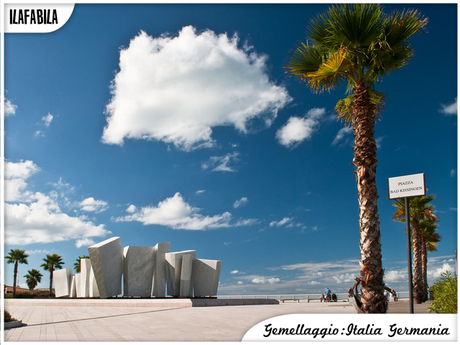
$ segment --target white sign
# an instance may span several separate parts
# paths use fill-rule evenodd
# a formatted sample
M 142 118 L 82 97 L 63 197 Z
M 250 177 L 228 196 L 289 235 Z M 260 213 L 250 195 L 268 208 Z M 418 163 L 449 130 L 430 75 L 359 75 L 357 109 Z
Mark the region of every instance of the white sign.
M 388 178 L 388 197 L 391 201 L 391 199 L 403 198 L 417 196 L 421 196 L 425 195 L 425 182 L 424 173 L 420 174 L 416 174 L 403 176 L 398 177 Z

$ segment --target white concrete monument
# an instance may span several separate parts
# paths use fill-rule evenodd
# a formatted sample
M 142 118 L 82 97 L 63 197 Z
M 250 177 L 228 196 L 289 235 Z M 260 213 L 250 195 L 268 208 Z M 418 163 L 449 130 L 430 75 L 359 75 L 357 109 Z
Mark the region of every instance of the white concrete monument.
M 55 297 L 69 297 L 72 279 L 72 269 L 68 268 L 63 269 L 54 271 L 53 276 L 54 280 L 55 292 Z
M 158 297 L 165 297 L 166 289 L 166 265 L 165 254 L 170 251 L 170 242 L 163 242 L 161 243 L 157 243 L 154 248 L 155 252 L 155 258 L 154 275 L 153 280 L 152 295 Z
M 91 275 L 91 263 L 90 259 L 84 258 L 80 260 L 80 272 L 81 274 L 80 289 L 82 297 L 89 297 L 90 273 Z
M 78 273 L 74 275 L 74 279 L 73 284 L 74 282 L 74 287 L 71 288 L 74 289 L 75 289 L 75 294 L 77 298 L 85 297 L 82 295 L 81 286 L 81 273 Z
M 91 267 L 90 279 L 89 284 L 89 297 L 93 298 L 98 297 L 100 297 L 98 289 L 96 280 L 92 266 Z
M 167 291 L 168 295 L 176 297 L 193 297 L 192 286 L 192 275 L 193 261 L 196 257 L 196 250 L 189 250 L 187 251 L 167 253 L 165 254 L 167 273 Z
M 123 256 L 120 237 L 114 237 L 89 247 L 88 251 L 93 269 L 99 292 L 101 298 L 105 298 L 120 295 L 122 291 L 121 289 L 123 268 Z
M 213 296 L 217 295 L 218 286 L 220 274 L 221 266 L 221 260 L 210 260 L 196 259 L 193 263 L 193 276 L 192 278 L 194 294 L 195 297 L 206 297 Z
M 126 246 L 123 251 L 123 278 L 124 296 L 141 297 L 150 297 L 152 292 L 152 288 L 155 259 L 155 247 L 139 246 Z
M 75 279 L 76 281 L 75 275 L 73 275 L 71 280 L 71 284 L 69 297 L 71 298 L 75 298 L 77 297 L 76 290 Z

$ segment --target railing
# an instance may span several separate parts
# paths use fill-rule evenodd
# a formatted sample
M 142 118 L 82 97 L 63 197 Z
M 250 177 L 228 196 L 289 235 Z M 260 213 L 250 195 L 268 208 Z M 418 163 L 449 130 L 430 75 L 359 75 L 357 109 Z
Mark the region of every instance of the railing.
M 287 300 L 296 300 L 309 302 L 312 301 L 319 301 L 321 297 L 321 294 L 274 294 L 268 295 L 218 295 L 217 298 L 224 299 L 276 299 L 280 301 Z M 338 302 L 343 300 L 348 301 L 348 293 L 336 293 Z M 398 292 L 396 296 L 400 299 L 407 299 L 410 293 L 406 292 Z

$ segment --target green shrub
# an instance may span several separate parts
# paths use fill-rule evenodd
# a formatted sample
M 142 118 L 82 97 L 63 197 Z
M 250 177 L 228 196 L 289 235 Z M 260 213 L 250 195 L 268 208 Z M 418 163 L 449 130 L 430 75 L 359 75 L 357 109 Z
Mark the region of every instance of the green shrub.
M 40 298 L 49 297 L 49 291 L 45 290 L 35 290 L 31 291 L 21 291 L 16 293 L 16 298 Z
M 6 310 L 4 310 L 4 322 L 8 322 L 15 321 L 17 320 L 12 318 L 10 313 Z
M 432 303 L 428 310 L 431 312 L 447 314 L 457 314 L 457 276 L 453 276 L 451 272 L 447 271 L 447 272 L 441 274 L 440 280 L 439 278 L 430 289 L 433 299 Z

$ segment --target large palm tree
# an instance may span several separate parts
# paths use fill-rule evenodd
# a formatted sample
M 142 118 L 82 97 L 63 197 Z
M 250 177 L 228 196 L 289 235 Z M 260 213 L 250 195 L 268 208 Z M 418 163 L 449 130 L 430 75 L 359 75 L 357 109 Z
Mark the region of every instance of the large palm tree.
M 380 225 L 377 207 L 376 169 L 377 165 L 376 146 L 374 135 L 374 125 L 384 102 L 383 94 L 375 91 L 375 84 L 390 72 L 407 64 L 414 52 L 408 41 L 410 37 L 426 25 L 427 21 L 416 11 L 397 12 L 387 15 L 383 13 L 381 4 L 342 4 L 331 6 L 327 12 L 312 20 L 307 30 L 307 43 L 301 43 L 292 53 L 286 67 L 288 73 L 299 77 L 315 92 L 330 91 L 345 82 L 350 96 L 340 102 L 336 107 L 338 117 L 353 127 L 355 140 L 353 163 L 357 182 L 360 220 L 360 279 L 362 293 L 357 301 L 358 308 L 367 313 L 383 313 L 387 310 L 384 288 L 380 238 Z
M 47 256 L 43 259 L 44 263 L 40 266 L 42 267 L 46 270 L 50 272 L 50 280 L 49 295 L 51 298 L 52 294 L 53 278 L 53 274 L 55 269 L 61 269 L 63 264 L 65 264 L 62 260 L 61 256 L 57 254 L 53 254 L 49 255 L 45 255 Z
M 415 303 L 420 304 L 427 300 L 428 293 L 426 284 L 424 284 L 423 263 L 422 253 L 424 244 L 423 243 L 420 222 L 421 220 L 425 220 L 435 222 L 438 220 L 434 212 L 434 206 L 429 204 L 436 197 L 433 195 L 414 197 L 409 199 L 410 223 L 412 230 L 411 238 L 412 242 L 413 260 L 413 281 L 414 299 Z M 393 206 L 397 208 L 392 218 L 402 222 L 406 222 L 405 213 L 405 200 L 402 198 L 394 200 Z
M 25 253 L 25 250 L 15 249 L 11 249 L 7 256 L 5 256 L 5 259 L 7 259 L 7 264 L 14 263 L 14 270 L 13 291 L 13 299 L 16 295 L 16 287 L 17 283 L 18 265 L 21 264 L 28 264 L 27 258 L 29 255 Z
M 25 279 L 26 277 L 26 282 L 28 286 L 30 291 L 32 291 L 41 281 L 42 276 L 41 272 L 36 269 L 33 269 L 28 271 L 28 274 L 24 275 Z
M 428 291 L 427 266 L 428 258 L 426 253 L 437 251 L 437 244 L 442 238 L 440 234 L 436 232 L 438 227 L 435 220 L 430 220 L 424 219 L 420 221 L 421 234 L 422 238 L 422 261 L 423 291 Z M 428 298 L 428 294 L 425 299 L 425 302 Z

